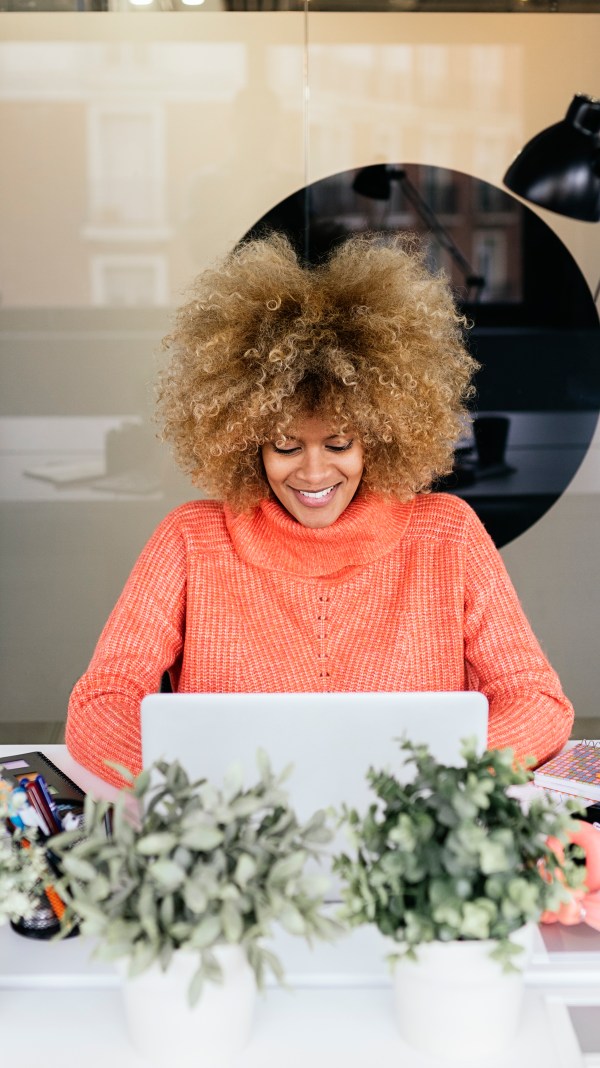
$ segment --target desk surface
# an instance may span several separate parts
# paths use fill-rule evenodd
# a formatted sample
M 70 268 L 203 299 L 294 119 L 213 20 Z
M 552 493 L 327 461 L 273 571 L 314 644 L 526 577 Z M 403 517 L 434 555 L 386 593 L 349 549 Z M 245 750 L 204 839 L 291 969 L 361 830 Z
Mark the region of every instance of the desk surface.
M 365 1068 L 372 1063 L 397 1063 L 406 1068 L 435 1068 L 437 1062 L 412 1052 L 398 1037 L 393 1020 L 391 983 L 384 960 L 388 945 L 376 930 L 361 927 L 336 943 L 308 948 L 303 941 L 280 932 L 273 947 L 283 961 L 291 990 L 270 986 L 260 1000 L 252 1039 L 234 1068 L 343 1068 Z M 40 943 L 20 937 L 7 926 L 0 929 L 0 1032 L 2 1036 L 2 1063 L 13 1063 L 17 1057 L 39 1057 L 45 1068 L 60 1068 L 85 1056 L 86 1068 L 143 1068 L 144 1063 L 130 1047 L 119 992 L 119 981 L 112 966 L 89 959 L 93 947 L 79 938 L 59 943 Z M 521 1028 L 515 1046 L 500 1058 L 493 1053 L 481 1068 L 524 1068 L 543 1063 L 546 1068 L 589 1068 L 600 1065 L 600 935 L 582 926 L 554 931 L 548 945 L 539 932 L 531 965 L 526 974 L 527 993 Z M 114 795 L 114 789 L 79 767 L 62 746 L 43 746 L 43 751 L 84 788 L 104 797 Z M 0 756 L 36 748 L 35 746 L 0 746 Z

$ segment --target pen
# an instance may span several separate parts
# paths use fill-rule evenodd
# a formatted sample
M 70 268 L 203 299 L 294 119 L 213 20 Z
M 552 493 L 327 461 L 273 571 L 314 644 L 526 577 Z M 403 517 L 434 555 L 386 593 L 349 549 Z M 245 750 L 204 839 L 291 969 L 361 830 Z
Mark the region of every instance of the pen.
M 44 810 L 45 804 L 45 798 L 42 803 L 38 790 L 33 782 L 27 782 L 24 786 L 27 796 L 28 801 L 36 813 L 40 823 L 40 828 L 43 834 L 49 837 L 51 833 L 50 824 L 47 818 Z
M 107 837 L 111 839 L 113 832 L 114 806 L 112 805 L 107 808 L 104 818 L 104 825 Z
M 51 809 L 38 783 L 25 778 L 20 781 L 27 794 L 27 799 L 34 809 L 40 819 L 42 832 L 48 836 L 58 833 L 58 825 L 54 817 Z
M 44 797 L 56 829 L 53 833 L 58 833 L 63 830 L 60 817 L 57 811 L 56 804 L 52 798 L 45 779 L 42 774 L 38 774 L 34 781 L 38 786 Z

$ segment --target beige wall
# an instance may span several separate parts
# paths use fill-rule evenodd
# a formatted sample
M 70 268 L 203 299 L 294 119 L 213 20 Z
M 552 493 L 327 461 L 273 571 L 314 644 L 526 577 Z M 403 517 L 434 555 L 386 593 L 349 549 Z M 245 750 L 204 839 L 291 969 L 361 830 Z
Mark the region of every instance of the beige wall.
M 0 581 L 3 695 L 10 694 L 0 719 L 61 719 L 70 687 L 87 663 L 95 638 L 143 541 L 166 510 L 189 493 L 163 453 L 152 458 L 157 485 L 145 493 L 102 493 L 84 480 L 62 486 L 23 474 L 49 462 L 102 462 L 107 432 L 127 418 L 148 421 L 158 344 L 187 280 L 206 263 L 223 252 L 272 206 L 307 182 L 376 161 L 427 163 L 462 170 L 498 185 L 509 161 L 528 137 L 561 117 L 576 90 L 600 96 L 600 15 L 353 14 L 233 14 L 176 12 L 141 15 L 0 14 L 0 231 L 4 235 L 0 270 L 2 357 L 0 393 L 0 513 L 3 547 Z M 556 664 L 580 715 L 594 715 L 600 681 L 595 633 L 599 618 L 600 453 L 594 445 L 569 491 L 543 519 L 504 550 L 505 558 L 543 644 Z M 600 274 L 600 227 L 539 212 L 570 249 L 593 288 Z M 141 220 L 136 214 L 144 197 L 150 206 Z M 106 194 L 113 182 L 118 211 Z M 132 145 L 127 130 L 141 131 Z

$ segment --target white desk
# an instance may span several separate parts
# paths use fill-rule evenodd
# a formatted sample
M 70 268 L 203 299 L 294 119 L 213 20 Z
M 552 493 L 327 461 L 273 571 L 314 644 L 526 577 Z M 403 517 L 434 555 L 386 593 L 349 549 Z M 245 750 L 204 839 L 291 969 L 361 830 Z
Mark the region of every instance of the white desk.
M 302 941 L 280 933 L 274 946 L 284 963 L 291 991 L 270 986 L 260 1001 L 251 1041 L 234 1068 L 366 1068 L 371 1065 L 400 1065 L 404 1068 L 436 1068 L 437 1062 L 414 1053 L 399 1039 L 393 1022 L 391 984 L 383 958 L 388 948 L 379 933 L 371 928 L 359 928 L 334 945 L 316 945 L 312 952 Z M 91 947 L 81 939 L 49 944 L 24 938 L 5 927 L 0 928 L 0 1028 L 2 1065 L 36 1057 L 44 1068 L 58 1068 L 84 1060 L 87 1068 L 145 1068 L 128 1041 L 116 974 L 112 966 L 90 960 Z M 515 1047 L 499 1058 L 490 1046 L 490 1059 L 476 1068 L 588 1068 L 600 1066 L 600 935 L 585 927 L 550 929 L 558 951 L 549 953 L 540 935 L 532 963 L 526 974 L 527 992 L 522 1024 Z M 114 795 L 113 789 L 79 767 L 61 746 L 43 746 L 44 752 L 86 789 L 106 797 Z M 0 746 L 0 755 L 34 749 L 30 746 Z M 583 1040 L 578 1039 L 573 1022 L 577 1015 Z M 596 1031 L 590 1042 L 585 1037 L 586 1024 Z M 596 1041 L 596 1053 L 582 1050 L 581 1044 L 592 1047 Z

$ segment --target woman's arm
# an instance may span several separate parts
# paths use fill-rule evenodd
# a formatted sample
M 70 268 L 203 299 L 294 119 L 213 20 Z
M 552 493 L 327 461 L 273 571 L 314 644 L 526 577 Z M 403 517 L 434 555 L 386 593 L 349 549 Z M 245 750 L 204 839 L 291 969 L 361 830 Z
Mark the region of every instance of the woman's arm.
M 513 746 L 518 760 L 533 757 L 537 766 L 555 754 L 569 738 L 574 716 L 572 705 L 564 695 L 557 675 L 546 659 L 524 613 L 500 555 L 474 512 L 468 517 L 469 535 L 467 542 L 467 587 L 465 603 L 465 656 L 468 687 L 485 693 L 489 701 L 489 745 L 495 748 Z
M 176 520 L 176 513 L 171 513 L 159 526 L 142 552 L 102 633 L 88 669 L 75 686 L 70 699 L 66 729 L 66 744 L 73 757 L 94 773 L 115 784 L 122 785 L 122 778 L 103 762 L 108 759 L 119 762 L 136 774 L 141 768 L 140 706 L 142 696 L 158 690 L 163 672 L 173 665 L 182 652 L 185 621 L 186 559 L 184 541 Z

